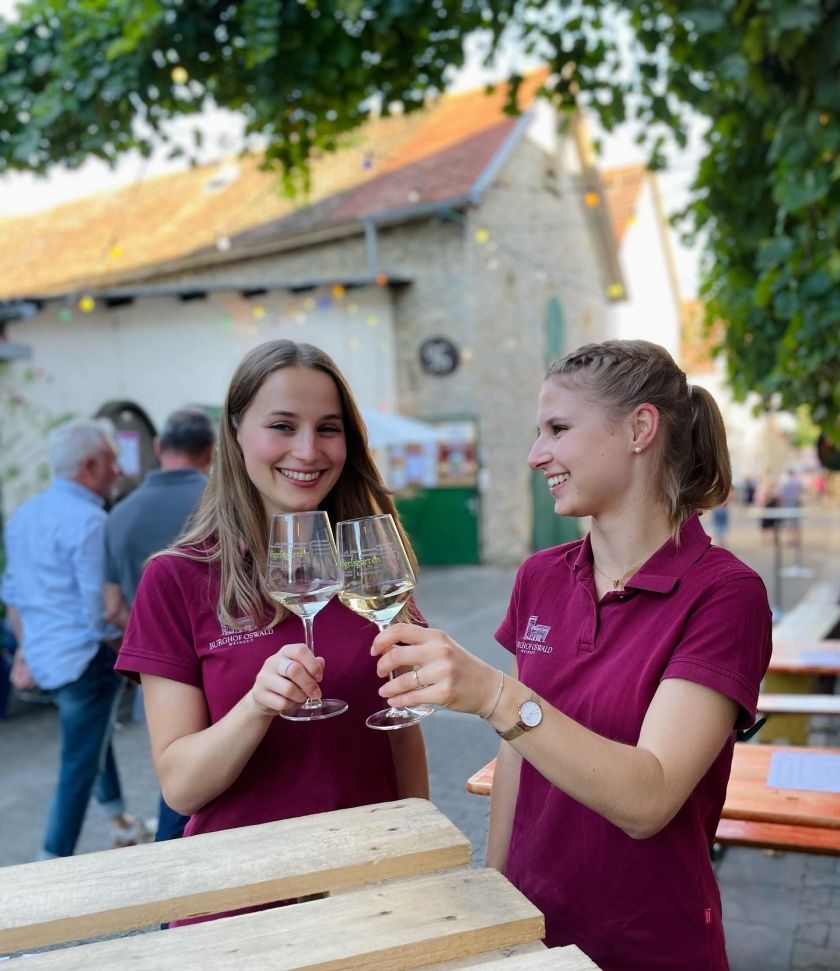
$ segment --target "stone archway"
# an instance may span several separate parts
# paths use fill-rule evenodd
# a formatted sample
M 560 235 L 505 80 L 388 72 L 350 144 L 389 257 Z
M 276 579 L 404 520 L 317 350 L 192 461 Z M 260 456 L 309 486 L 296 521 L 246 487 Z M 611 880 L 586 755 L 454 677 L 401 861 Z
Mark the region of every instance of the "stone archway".
M 117 439 L 120 449 L 120 463 L 124 471 L 117 484 L 114 502 L 121 500 L 138 486 L 147 472 L 159 466 L 154 452 L 154 441 L 157 433 L 154 424 L 141 406 L 129 400 L 115 400 L 104 403 L 96 412 L 96 416 L 110 419 L 116 430 Z

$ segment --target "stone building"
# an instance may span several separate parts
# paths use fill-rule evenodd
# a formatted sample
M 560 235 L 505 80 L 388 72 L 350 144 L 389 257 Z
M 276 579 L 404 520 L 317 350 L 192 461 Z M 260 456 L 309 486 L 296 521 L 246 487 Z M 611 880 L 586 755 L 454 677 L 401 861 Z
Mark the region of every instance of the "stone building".
M 277 336 L 321 345 L 338 361 L 364 410 L 430 421 L 440 430 L 442 451 L 461 462 L 454 475 L 444 469 L 435 490 L 461 488 L 456 504 L 418 505 L 421 482 L 406 474 L 412 455 L 397 456 L 398 487 L 415 485 L 403 497 L 410 528 L 453 534 L 459 521 L 475 531 L 474 551 L 461 557 L 500 564 L 519 561 L 532 549 L 560 539 L 543 482 L 535 480 L 524 461 L 533 435 L 536 396 L 546 361 L 581 343 L 605 337 L 608 308 L 626 291 L 601 183 L 579 118 L 561 133 L 553 112 L 537 98 L 541 74 L 526 79 L 517 118 L 504 114 L 504 88 L 445 96 L 418 113 L 373 119 L 335 155 L 315 160 L 307 200 L 294 204 L 278 190 L 278 179 L 249 157 L 150 180 L 0 224 L 0 299 L 7 340 L 32 352 L 0 369 L 5 470 L 2 499 L 6 514 L 35 485 L 44 423 L 62 413 L 88 414 L 130 403 L 158 424 L 169 411 L 188 402 L 218 409 L 237 360 L 252 346 Z M 428 549 L 427 561 L 443 562 L 447 557 Z

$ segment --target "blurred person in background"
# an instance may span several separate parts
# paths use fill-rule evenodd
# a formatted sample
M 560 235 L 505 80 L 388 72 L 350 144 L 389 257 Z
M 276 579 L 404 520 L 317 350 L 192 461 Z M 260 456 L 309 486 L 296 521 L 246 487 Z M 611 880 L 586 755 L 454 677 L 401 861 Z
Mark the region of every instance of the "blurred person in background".
M 716 545 L 725 547 L 729 528 L 729 496 L 721 505 L 714 508 L 711 512 L 712 535 Z
M 150 556 L 172 545 L 198 506 L 205 489 L 216 438 L 212 420 L 199 409 L 181 409 L 167 418 L 160 437 L 155 439 L 154 448 L 160 468 L 148 473 L 139 487 L 114 507 L 108 518 L 105 531 L 106 558 L 104 596 L 107 620 L 124 631 L 144 567 Z M 188 818 L 172 810 L 161 795 L 156 842 L 181 837 Z
M 756 493 L 756 505 L 762 509 L 778 509 L 780 502 L 775 476 L 768 474 L 762 478 Z M 772 516 L 761 517 L 759 524 L 761 532 L 762 542 L 775 542 L 775 532 L 779 527 L 780 523 L 778 519 Z
M 748 506 L 752 505 L 754 502 L 757 489 L 757 484 L 755 480 L 752 476 L 747 476 L 744 481 L 742 491 L 743 503 Z
M 120 472 L 111 422 L 81 419 L 59 425 L 49 435 L 48 452 L 53 478 L 48 487 L 16 508 L 5 529 L 6 566 L 1 593 L 18 646 L 10 678 L 16 687 L 36 685 L 48 693 L 57 706 L 61 736 L 60 766 L 56 789 L 49 809 L 40 859 L 68 856 L 74 852 L 92 791 L 111 824 L 115 847 L 147 841 L 151 836 L 142 821 L 125 813 L 118 771 L 110 743 L 121 678 L 113 671 L 120 632 L 105 621 L 103 600 L 105 503 L 111 496 Z
M 798 509 L 802 504 L 802 499 L 804 492 L 804 485 L 793 468 L 789 468 L 778 489 L 779 503 L 782 508 L 791 509 Z M 801 521 L 799 517 L 792 516 L 784 520 L 787 528 L 788 540 L 790 544 L 798 547 L 801 542 Z

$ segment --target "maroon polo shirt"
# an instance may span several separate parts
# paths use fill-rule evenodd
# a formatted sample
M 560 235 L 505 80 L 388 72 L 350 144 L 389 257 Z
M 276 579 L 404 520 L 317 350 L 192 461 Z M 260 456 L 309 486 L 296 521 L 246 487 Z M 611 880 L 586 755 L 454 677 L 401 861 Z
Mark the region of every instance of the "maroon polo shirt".
M 725 549 L 711 545 L 695 514 L 682 526 L 680 548 L 670 539 L 635 574 L 622 592 L 610 592 L 599 603 L 594 585 L 590 538 L 537 553 L 519 569 L 506 618 L 495 635 L 501 644 L 516 655 L 520 679 L 551 704 L 587 728 L 607 738 L 635 746 L 648 707 L 662 679 L 674 677 L 702 684 L 735 700 L 740 708 L 736 728 L 748 727 L 754 720 L 759 686 L 771 656 L 771 617 L 766 591 L 759 576 Z M 724 802 L 735 732 L 673 820 L 661 832 L 646 840 L 633 840 L 614 825 L 546 781 L 527 761 L 523 762 L 506 869 L 508 876 L 546 916 L 547 945 L 577 944 L 605 971 L 726 971 L 720 897 L 708 854 Z M 672 728 L 691 745 L 693 714 L 689 709 Z
M 326 661 L 321 694 L 348 701 L 348 712 L 324 721 L 296 722 L 276 717 L 267 732 L 233 785 L 190 817 L 185 836 L 396 799 L 398 795 L 395 767 L 388 733 L 372 731 L 364 725 L 366 717 L 383 706 L 377 690 L 382 684 L 369 650 L 378 629 L 333 599 L 314 618 L 314 651 Z M 116 665 L 123 672 L 155 675 L 198 687 L 205 695 L 210 723 L 216 723 L 249 692 L 264 661 L 286 644 L 304 641 L 303 621 L 291 614 L 274 628 L 230 629 L 218 617 L 219 567 L 174 556 L 165 556 L 152 560 L 144 571 Z

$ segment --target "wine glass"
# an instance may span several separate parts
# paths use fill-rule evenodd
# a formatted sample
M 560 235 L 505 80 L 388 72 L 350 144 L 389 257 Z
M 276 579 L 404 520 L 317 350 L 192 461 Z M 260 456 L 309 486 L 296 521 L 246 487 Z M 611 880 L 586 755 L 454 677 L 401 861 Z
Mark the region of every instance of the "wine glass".
M 339 589 L 339 574 L 336 550 L 328 516 L 324 511 L 273 514 L 269 539 L 267 577 L 267 586 L 270 597 L 303 620 L 306 646 L 313 652 L 313 619 Z M 288 713 L 281 713 L 281 717 L 296 721 L 309 721 L 329 718 L 347 711 L 348 703 L 337 699 L 308 699 L 298 710 Z
M 341 602 L 355 612 L 376 624 L 380 631 L 387 627 L 403 607 L 415 585 L 415 576 L 398 531 L 390 513 L 339 522 L 338 527 L 338 544 L 341 581 L 338 595 Z M 385 708 L 370 716 L 365 722 L 369 727 L 381 730 L 399 729 L 413 725 L 434 711 L 429 705 L 418 705 L 410 708 Z

